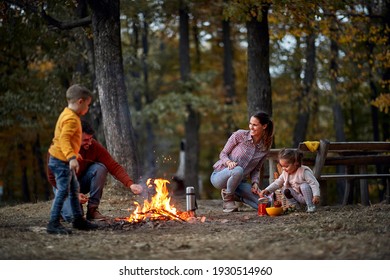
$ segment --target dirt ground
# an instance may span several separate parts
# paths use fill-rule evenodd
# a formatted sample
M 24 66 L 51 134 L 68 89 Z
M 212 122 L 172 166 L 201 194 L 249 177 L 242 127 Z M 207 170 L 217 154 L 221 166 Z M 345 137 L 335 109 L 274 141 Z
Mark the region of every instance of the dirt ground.
M 70 235 L 50 235 L 45 232 L 52 201 L 0 207 L 0 260 L 24 260 L 28 259 L 43 260 L 154 260 L 209 260 L 239 259 L 244 260 L 283 260 L 287 259 L 304 260 L 310 259 L 323 260 L 390 260 L 390 205 L 378 204 L 367 207 L 359 205 L 340 207 L 321 206 L 316 213 L 295 212 L 275 217 L 260 217 L 255 210 L 245 206 L 235 213 L 222 213 L 221 200 L 199 200 L 195 218 L 190 222 L 166 221 L 141 223 L 136 225 L 121 223 L 114 219 L 129 216 L 128 208 L 133 209 L 133 196 L 118 194 L 108 191 L 103 197 L 100 209 L 102 213 L 112 218 L 106 222 L 99 222 L 99 229 L 92 232 L 75 231 Z M 180 211 L 185 211 L 185 197 L 172 197 L 172 204 Z

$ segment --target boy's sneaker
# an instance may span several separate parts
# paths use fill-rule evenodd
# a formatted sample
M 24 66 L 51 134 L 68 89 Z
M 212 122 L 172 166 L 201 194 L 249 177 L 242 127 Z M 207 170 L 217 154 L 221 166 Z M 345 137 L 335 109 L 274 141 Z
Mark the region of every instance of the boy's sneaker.
M 98 227 L 99 226 L 95 224 L 90 222 L 84 218 L 82 217 L 78 217 L 80 218 L 76 218 L 73 222 L 73 228 L 75 228 L 81 230 L 89 231 L 92 230 L 96 230 Z
M 50 221 L 47 226 L 47 233 L 52 234 L 70 234 L 72 233 L 71 229 L 66 228 L 59 222 L 61 221 Z
M 316 211 L 316 206 L 312 205 L 313 206 L 308 206 L 307 209 L 306 213 L 307 212 L 308 213 L 312 213 Z

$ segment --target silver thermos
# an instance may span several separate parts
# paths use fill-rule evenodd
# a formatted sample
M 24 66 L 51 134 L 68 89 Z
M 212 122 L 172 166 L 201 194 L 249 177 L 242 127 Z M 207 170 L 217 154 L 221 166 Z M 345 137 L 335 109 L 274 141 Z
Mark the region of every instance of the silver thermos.
M 196 204 L 196 198 L 195 191 L 194 187 L 190 186 L 186 188 L 186 210 L 189 211 L 195 211 L 197 207 Z

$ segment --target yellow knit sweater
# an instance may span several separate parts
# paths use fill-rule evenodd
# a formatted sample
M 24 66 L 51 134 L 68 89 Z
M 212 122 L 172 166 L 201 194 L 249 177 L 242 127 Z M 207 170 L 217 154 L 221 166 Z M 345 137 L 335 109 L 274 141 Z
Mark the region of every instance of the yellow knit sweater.
M 71 158 L 78 155 L 81 146 L 82 138 L 82 130 L 80 118 L 75 112 L 66 107 L 60 115 L 56 124 L 54 135 L 49 151 L 50 155 L 58 159 L 63 161 L 67 161 Z

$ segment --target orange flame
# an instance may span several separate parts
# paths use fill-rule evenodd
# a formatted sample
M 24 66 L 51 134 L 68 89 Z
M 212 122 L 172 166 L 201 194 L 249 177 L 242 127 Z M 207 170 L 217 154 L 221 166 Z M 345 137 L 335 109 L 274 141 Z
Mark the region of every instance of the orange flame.
M 149 219 L 152 220 L 162 219 L 166 219 L 181 220 L 181 219 L 177 212 L 176 208 L 172 205 L 170 205 L 170 200 L 169 193 L 166 185 L 170 181 L 163 179 L 154 179 L 153 182 L 155 185 L 156 194 L 152 197 L 151 201 L 144 200 L 144 204 L 142 208 L 136 201 L 135 203 L 137 206 L 135 210 L 126 220 L 129 222 L 138 222 Z M 147 183 L 148 187 L 152 182 L 152 179 L 148 179 Z

